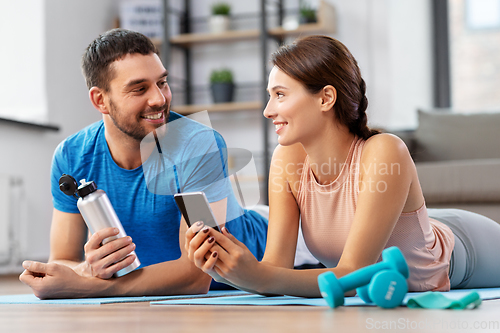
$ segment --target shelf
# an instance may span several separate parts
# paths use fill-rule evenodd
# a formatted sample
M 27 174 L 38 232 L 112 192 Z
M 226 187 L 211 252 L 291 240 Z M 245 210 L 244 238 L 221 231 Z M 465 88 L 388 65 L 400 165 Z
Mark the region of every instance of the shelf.
M 300 25 L 297 29 L 289 30 L 279 27 L 269 29 L 269 34 L 274 37 L 284 37 L 300 35 L 305 34 L 309 34 L 329 32 L 325 27 L 325 26 L 319 23 L 310 23 L 308 24 L 304 24 Z
M 183 46 L 191 46 L 195 44 L 213 43 L 220 42 L 230 42 L 246 40 L 258 39 L 259 35 L 259 30 L 255 29 L 256 30 L 234 30 L 221 33 L 201 33 L 181 34 L 170 38 L 170 43 L 174 45 Z
M 262 110 L 262 103 L 259 101 L 253 101 L 249 102 L 238 102 L 226 103 L 199 105 L 179 105 L 171 107 L 172 111 L 179 113 L 184 115 L 206 110 L 210 112 L 226 112 L 246 110 Z
M 170 39 L 171 44 L 179 46 L 187 47 L 199 44 L 218 43 L 239 41 L 248 40 L 257 40 L 259 37 L 259 30 L 235 30 L 217 34 L 211 33 L 203 33 L 183 34 L 175 36 Z M 308 24 L 302 24 L 297 29 L 287 30 L 281 27 L 277 27 L 269 29 L 269 34 L 274 37 L 280 37 L 295 36 L 305 34 L 333 32 L 334 29 L 330 29 L 319 23 L 312 23 Z M 160 45 L 162 41 L 154 40 L 155 45 Z

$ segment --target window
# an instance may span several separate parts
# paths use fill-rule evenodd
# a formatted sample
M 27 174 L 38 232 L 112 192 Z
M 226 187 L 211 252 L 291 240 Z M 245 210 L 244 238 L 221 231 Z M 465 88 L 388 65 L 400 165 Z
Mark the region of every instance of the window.
M 500 4 L 500 0 L 448 0 L 450 63 L 451 106 L 454 110 L 468 112 L 500 111 Z
M 496 29 L 500 28 L 500 0 L 483 0 L 479 1 L 475 0 L 467 0 L 465 3 L 465 21 L 467 29 Z
M 15 1 L 0 1 L 0 30 L 2 34 L 0 58 L 0 94 L 1 98 L 0 109 L 0 118 L 6 118 L 25 122 L 42 123 L 47 122 L 47 112 L 45 70 L 45 52 L 44 1 L 17 0 Z

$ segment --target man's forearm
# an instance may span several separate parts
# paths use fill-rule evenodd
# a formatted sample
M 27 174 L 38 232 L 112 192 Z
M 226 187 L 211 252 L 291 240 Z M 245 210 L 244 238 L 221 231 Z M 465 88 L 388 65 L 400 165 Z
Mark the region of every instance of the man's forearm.
M 204 273 L 189 262 L 184 259 L 178 259 L 178 260 L 166 262 L 146 267 L 132 272 L 124 276 L 107 280 L 92 278 L 93 281 L 90 287 L 94 296 L 135 296 L 197 294 L 208 292 L 210 285 L 211 277 Z
M 166 262 L 146 267 L 142 269 L 116 279 L 117 292 L 122 295 L 127 296 L 160 295 L 193 294 L 205 293 L 209 290 L 211 278 L 193 265 L 188 261 L 184 259 L 178 259 L 178 260 Z

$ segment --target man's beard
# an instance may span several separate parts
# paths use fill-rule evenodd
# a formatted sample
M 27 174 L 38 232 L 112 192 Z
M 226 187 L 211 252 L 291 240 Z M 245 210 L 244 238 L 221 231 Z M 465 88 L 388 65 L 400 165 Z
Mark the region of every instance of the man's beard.
M 151 130 L 147 130 L 139 125 L 137 121 L 135 125 L 134 124 L 126 123 L 119 115 L 119 113 L 115 105 L 111 99 L 110 101 L 110 106 L 109 115 L 115 126 L 123 133 L 139 142 L 142 141 Z M 144 114 L 154 112 L 164 112 L 164 122 L 156 125 L 156 128 L 162 126 L 167 122 L 169 113 L 169 104 L 167 103 L 160 107 L 150 108 L 149 110 L 145 110 Z

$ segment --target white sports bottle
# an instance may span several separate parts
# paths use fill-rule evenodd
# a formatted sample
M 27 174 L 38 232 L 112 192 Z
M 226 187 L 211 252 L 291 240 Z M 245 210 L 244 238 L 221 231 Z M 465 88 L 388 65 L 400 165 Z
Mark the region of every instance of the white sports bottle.
M 97 185 L 92 181 L 87 182 L 85 179 L 80 180 L 81 185 L 76 188 L 77 184 L 74 178 L 71 176 L 63 174 L 59 181 L 60 188 L 65 194 L 75 196 L 75 192 L 79 197 L 77 204 L 78 208 L 84 219 L 91 233 L 94 233 L 104 228 L 113 227 L 119 229 L 119 234 L 115 236 L 109 237 L 103 240 L 103 245 L 115 239 L 127 236 L 119 219 L 107 195 L 103 190 L 97 189 Z M 140 262 L 136 255 L 136 258 L 132 264 L 122 269 L 115 274 L 118 278 L 134 270 L 140 266 Z M 134 250 L 131 254 L 135 254 Z

